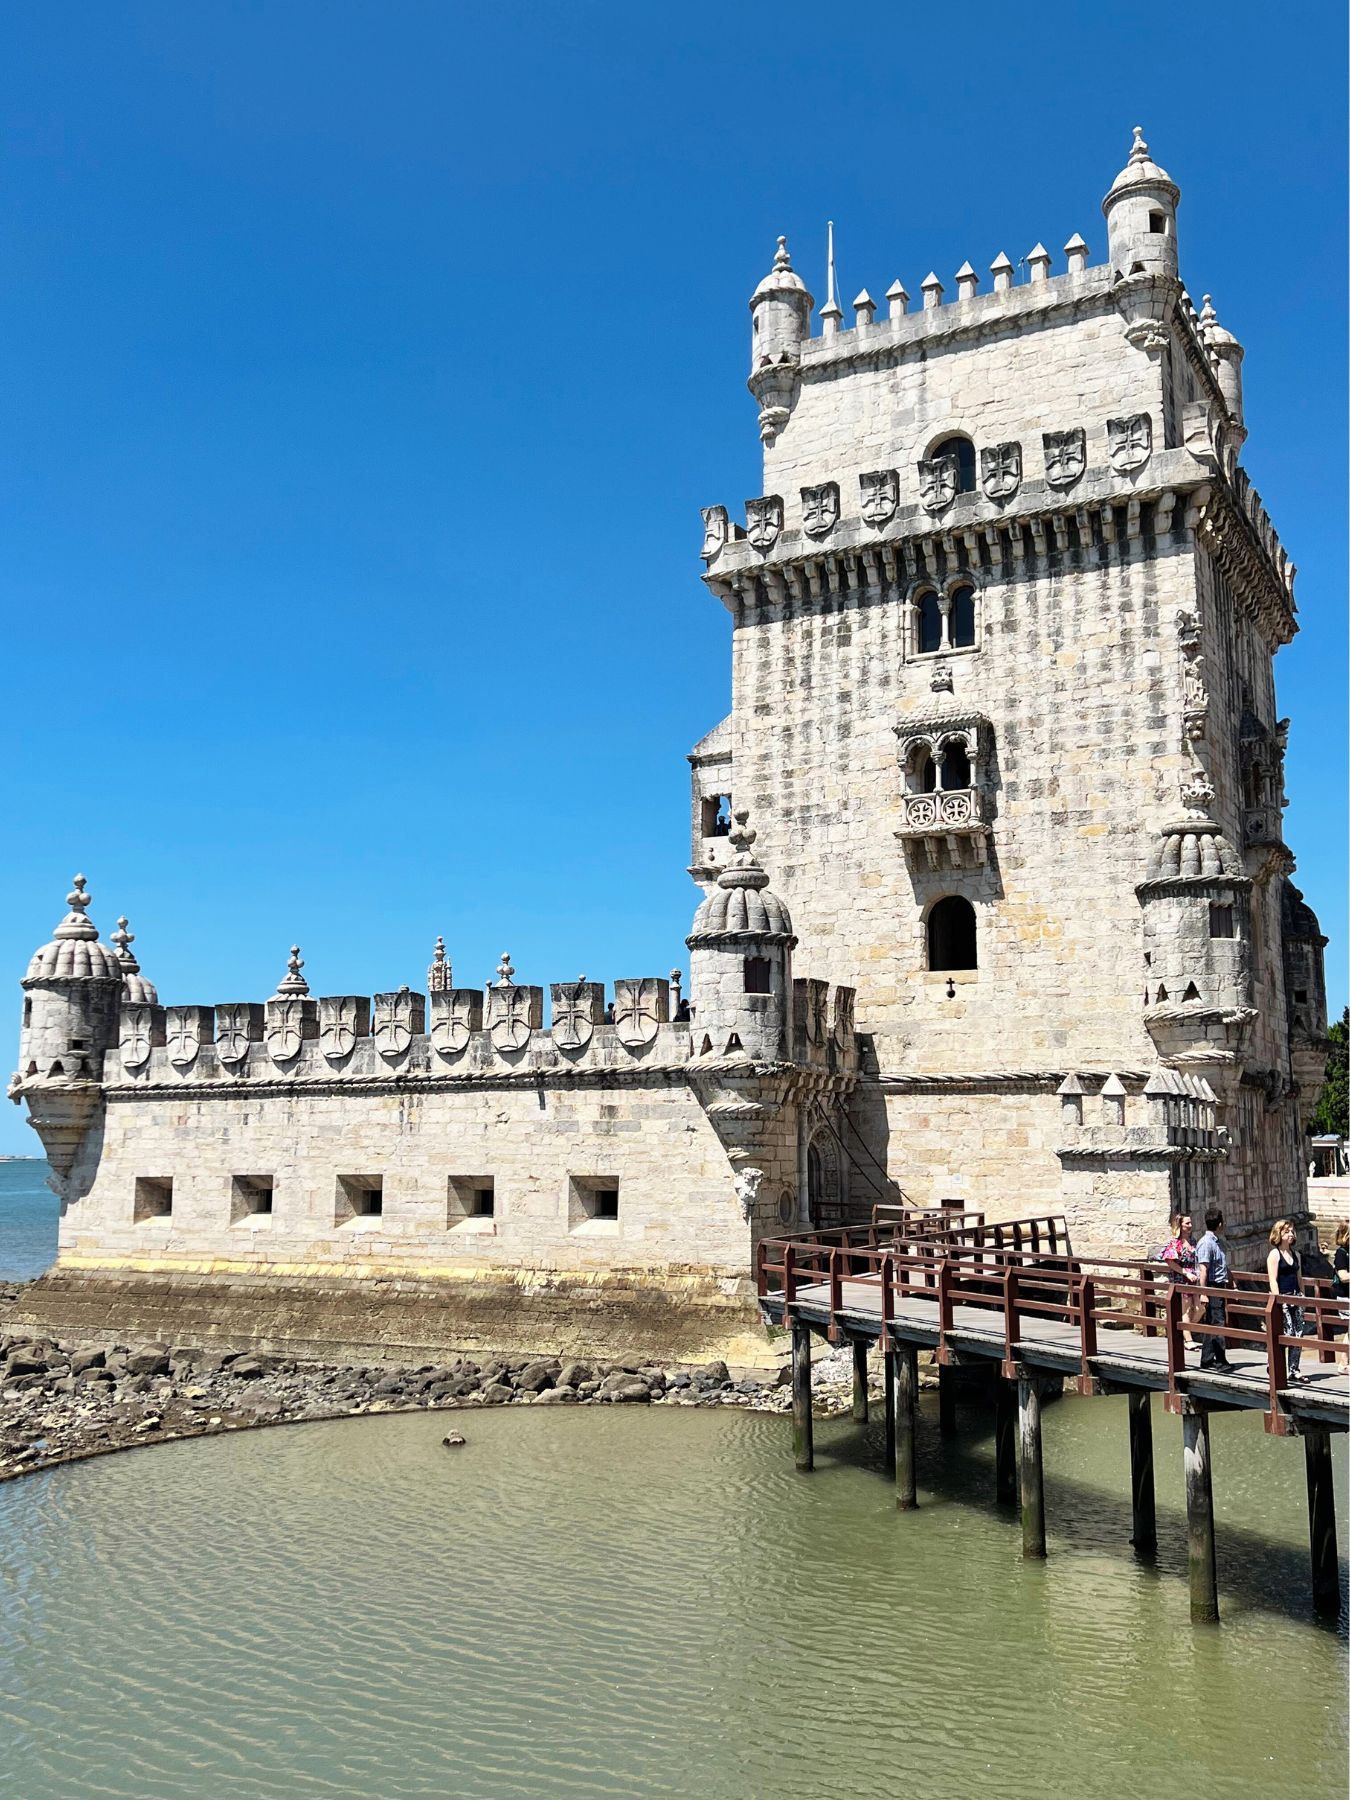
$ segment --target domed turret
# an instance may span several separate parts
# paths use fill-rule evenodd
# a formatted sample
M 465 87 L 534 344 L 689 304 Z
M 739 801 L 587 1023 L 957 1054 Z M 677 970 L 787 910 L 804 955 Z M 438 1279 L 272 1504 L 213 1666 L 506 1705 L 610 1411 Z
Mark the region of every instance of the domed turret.
M 716 1055 L 743 1053 L 755 1059 L 776 1060 L 790 1054 L 791 951 L 797 942 L 787 906 L 770 891 L 768 876 L 751 850 L 756 834 L 748 826 L 748 813 L 735 813 L 735 828 L 729 836 L 736 858 L 720 872 L 716 886 L 698 906 L 687 942 L 690 951 L 695 1044 Z
M 1244 422 L 1241 365 L 1244 355 L 1243 347 L 1232 333 L 1220 324 L 1210 295 L 1205 294 L 1199 321 L 1201 337 L 1216 366 L 1217 379 L 1230 417 L 1244 439 L 1246 435 Z
M 1135 126 L 1131 155 L 1102 203 L 1108 226 L 1109 259 L 1117 275 L 1161 274 L 1176 277 L 1178 273 L 1176 215 L 1181 192 L 1168 174 L 1153 161 L 1141 127 Z
M 801 278 L 792 268 L 785 238 L 780 236 L 772 269 L 757 287 L 749 303 L 752 316 L 752 346 L 750 390 L 760 404 L 760 429 L 763 442 L 770 443 L 790 417 L 799 381 L 801 343 L 809 336 L 813 299 Z
M 129 921 L 125 915 L 117 920 L 118 928 L 111 936 L 111 941 L 117 948 L 117 958 L 123 979 L 122 998 L 125 1003 L 133 1005 L 155 1005 L 159 1003 L 156 987 L 141 974 L 139 963 L 129 948 L 136 938 L 127 928 Z
M 10 1090 L 12 1098 L 27 1100 L 31 1118 L 58 1178 L 67 1176 L 101 1099 L 100 1085 L 104 1055 L 117 1041 L 119 1011 L 123 993 L 124 967 L 114 948 L 99 941 L 97 929 L 86 916 L 89 900 L 84 876 L 77 875 L 66 901 L 69 910 L 49 941 L 34 953 L 22 983 L 24 998 L 19 1067 Z

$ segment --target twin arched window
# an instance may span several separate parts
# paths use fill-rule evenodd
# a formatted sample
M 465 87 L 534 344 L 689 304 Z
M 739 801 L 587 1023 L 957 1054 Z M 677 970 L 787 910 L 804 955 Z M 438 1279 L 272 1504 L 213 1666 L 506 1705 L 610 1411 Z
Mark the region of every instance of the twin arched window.
M 928 968 L 936 971 L 971 970 L 977 968 L 976 917 L 972 904 L 962 896 L 950 895 L 937 901 L 928 915 L 927 928 Z
M 917 654 L 933 654 L 945 649 L 974 647 L 976 641 L 975 590 L 969 583 L 961 583 L 944 596 L 928 589 L 919 598 L 917 604 Z

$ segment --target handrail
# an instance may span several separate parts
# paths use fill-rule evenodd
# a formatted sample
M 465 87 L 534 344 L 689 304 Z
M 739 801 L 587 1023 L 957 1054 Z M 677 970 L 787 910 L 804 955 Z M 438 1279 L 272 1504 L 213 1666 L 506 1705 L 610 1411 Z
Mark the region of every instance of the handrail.
M 948 1362 L 957 1306 L 997 1313 L 1004 1374 L 1015 1372 L 1028 1321 L 1047 1318 L 1068 1324 L 1077 1334 L 1081 1385 L 1091 1387 L 1102 1326 L 1164 1338 L 1168 1391 L 1176 1395 L 1181 1381 L 1197 1372 L 1186 1364 L 1185 1333 L 1264 1348 L 1267 1360 L 1267 1425 L 1272 1430 L 1285 1429 L 1282 1396 L 1288 1389 L 1287 1353 L 1294 1347 L 1325 1360 L 1338 1354 L 1344 1306 L 1327 1281 L 1304 1277 L 1298 1296 L 1268 1294 L 1258 1273 L 1239 1272 L 1225 1291 L 1227 1319 L 1223 1326 L 1183 1319 L 1183 1296 L 1207 1291 L 1176 1280 L 1170 1267 L 1159 1262 L 1037 1251 L 1040 1232 L 1013 1228 L 996 1243 L 878 1233 L 874 1227 L 761 1240 L 756 1250 L 756 1284 L 761 1301 L 781 1294 L 786 1322 L 803 1286 L 824 1287 L 831 1336 L 850 1309 L 848 1288 L 879 1291 L 881 1334 L 888 1346 L 895 1330 L 898 1302 L 916 1298 L 936 1303 L 939 1362 Z M 1283 1331 L 1283 1307 L 1292 1301 L 1311 1315 L 1312 1330 L 1299 1339 Z M 1030 1227 L 1031 1221 L 1009 1221 L 1011 1227 Z

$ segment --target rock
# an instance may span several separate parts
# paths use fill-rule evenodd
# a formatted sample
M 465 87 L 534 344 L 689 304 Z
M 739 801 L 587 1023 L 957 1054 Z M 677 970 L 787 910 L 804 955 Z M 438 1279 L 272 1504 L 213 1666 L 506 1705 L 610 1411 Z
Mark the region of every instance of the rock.
M 493 1381 L 482 1390 L 482 1403 L 488 1405 L 501 1405 L 511 1400 L 513 1396 L 512 1389 L 508 1386 L 501 1382 Z
M 403 1377 L 396 1375 L 388 1375 L 375 1383 L 373 1391 L 376 1395 L 391 1396 L 395 1395 L 402 1396 L 407 1393 L 407 1383 Z
M 539 1393 L 536 1398 L 536 1403 L 541 1405 L 552 1404 L 576 1404 L 578 1397 L 576 1391 L 569 1386 L 560 1385 Z
M 464 1446 L 467 1440 L 463 1434 L 457 1431 L 451 1431 L 442 1438 L 442 1446 L 451 1448 Z
M 131 1427 L 136 1434 L 144 1434 L 161 1428 L 162 1421 L 159 1415 L 149 1414 L 139 1420 Z
M 697 1375 L 710 1384 L 716 1386 L 721 1386 L 729 1384 L 731 1378 L 725 1361 L 715 1360 L 697 1371 Z
M 684 1390 L 691 1386 L 692 1378 L 688 1372 L 682 1371 L 668 1378 L 666 1384 L 668 1390 Z
M 421 1397 L 429 1404 L 438 1404 L 446 1400 L 457 1397 L 456 1393 L 457 1383 L 453 1381 L 441 1381 L 423 1389 Z
M 265 1377 L 272 1372 L 271 1359 L 261 1356 L 239 1356 L 229 1363 L 228 1372 L 233 1376 L 246 1380 L 253 1380 Z
M 74 1351 L 69 1358 L 71 1373 L 77 1376 L 91 1369 L 102 1369 L 106 1361 L 106 1352 L 100 1348 Z
M 3 1380 L 10 1385 L 19 1378 L 45 1375 L 48 1368 L 46 1356 L 25 1349 L 15 1351 L 8 1359 L 3 1374 Z
M 548 1362 L 539 1361 L 529 1364 L 519 1375 L 517 1385 L 520 1391 L 537 1394 L 556 1385 L 554 1367 Z
M 259 1418 L 274 1418 L 283 1413 L 285 1409 L 283 1401 L 275 1395 L 254 1390 L 241 1397 L 238 1403 L 241 1409 L 245 1409 L 253 1416 Z
M 589 1365 L 578 1361 L 562 1364 L 556 1376 L 556 1384 L 558 1388 L 567 1387 L 578 1389 L 592 1378 L 592 1371 Z
M 106 1384 L 116 1382 L 116 1372 L 101 1365 L 94 1365 L 83 1370 L 78 1374 L 78 1379 L 82 1385 L 89 1385 L 102 1383 Z
M 154 1376 L 168 1374 L 170 1366 L 170 1353 L 164 1346 L 144 1345 L 130 1352 L 125 1360 L 124 1366 L 128 1374 L 134 1376 Z
M 616 1403 L 625 1402 L 648 1402 L 651 1398 L 651 1392 L 646 1382 L 637 1376 L 627 1376 L 619 1381 L 610 1391 L 611 1400 Z

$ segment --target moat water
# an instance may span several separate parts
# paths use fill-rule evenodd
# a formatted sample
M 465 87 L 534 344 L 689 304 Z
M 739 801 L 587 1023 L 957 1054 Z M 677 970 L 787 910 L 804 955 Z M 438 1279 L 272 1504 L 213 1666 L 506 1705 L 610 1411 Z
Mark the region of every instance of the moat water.
M 27 1800 L 453 1796 L 458 1800 L 535 1796 L 841 1800 L 897 1794 L 916 1800 L 1119 1800 L 1120 1795 L 1344 1799 L 1346 1783 L 1346 1634 L 1313 1624 L 1308 1601 L 1305 1500 L 1299 1446 L 1266 1438 L 1256 1417 L 1218 1419 L 1213 1432 L 1223 1626 L 1196 1632 L 1188 1620 L 1178 1421 L 1155 1413 L 1161 1548 L 1152 1565 L 1130 1552 L 1124 1401 L 1067 1399 L 1045 1410 L 1049 1560 L 1024 1566 L 1016 1518 L 994 1506 L 990 1415 L 973 1401 L 960 1410 L 961 1436 L 941 1443 L 926 1395 L 918 1513 L 897 1514 L 876 1428 L 820 1422 L 816 1473 L 793 1473 L 785 1419 L 723 1410 L 537 1409 L 383 1416 L 180 1443 L 69 1466 L 0 1487 L 0 1791 Z M 464 1448 L 441 1447 L 450 1425 L 464 1430 Z

